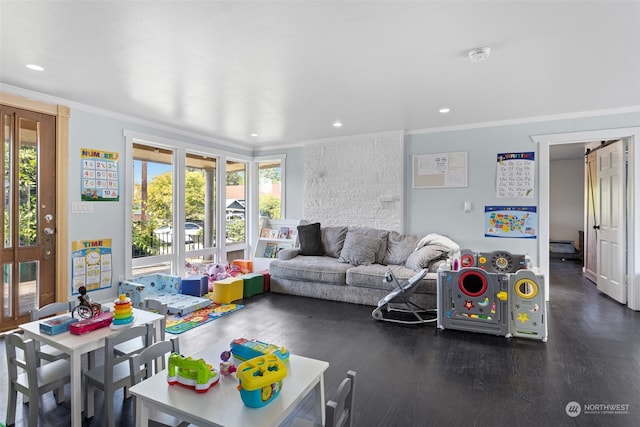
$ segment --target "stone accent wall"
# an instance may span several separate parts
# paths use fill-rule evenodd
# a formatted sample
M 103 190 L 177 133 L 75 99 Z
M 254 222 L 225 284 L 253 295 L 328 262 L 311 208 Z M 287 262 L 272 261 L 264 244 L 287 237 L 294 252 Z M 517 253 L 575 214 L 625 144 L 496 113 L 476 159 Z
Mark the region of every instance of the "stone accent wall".
M 304 154 L 304 220 L 319 221 L 323 226 L 338 225 L 366 226 L 403 232 L 403 200 L 404 154 L 403 131 L 376 134 L 352 136 L 306 142 Z

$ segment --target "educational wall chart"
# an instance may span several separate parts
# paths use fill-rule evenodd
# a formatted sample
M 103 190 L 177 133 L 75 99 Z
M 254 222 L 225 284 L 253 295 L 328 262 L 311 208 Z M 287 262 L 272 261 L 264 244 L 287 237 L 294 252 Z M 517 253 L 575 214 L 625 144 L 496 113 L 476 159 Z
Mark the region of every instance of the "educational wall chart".
M 413 155 L 413 188 L 434 188 L 463 187 L 467 187 L 467 152 L 454 152 L 448 153 Z
M 81 183 L 81 200 L 86 201 L 119 201 L 119 184 L 118 153 L 86 148 L 81 148 L 81 161 L 82 165 L 81 170 L 82 176 Z
M 537 208 L 534 206 L 485 206 L 485 216 L 484 221 L 485 237 L 510 238 L 531 238 L 535 239 L 537 235 Z
M 496 191 L 497 198 L 533 198 L 535 185 L 535 152 L 522 152 L 520 153 L 497 153 Z
M 112 246 L 111 239 L 97 239 L 95 240 L 80 240 L 72 242 L 72 284 L 73 282 L 72 294 L 78 294 L 78 287 L 85 286 L 88 291 L 112 287 Z

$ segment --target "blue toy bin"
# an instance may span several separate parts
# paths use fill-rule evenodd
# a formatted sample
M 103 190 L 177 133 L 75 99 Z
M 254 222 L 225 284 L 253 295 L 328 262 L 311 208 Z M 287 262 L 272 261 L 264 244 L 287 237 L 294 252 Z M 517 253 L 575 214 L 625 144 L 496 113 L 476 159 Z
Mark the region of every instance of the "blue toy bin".
M 239 387 L 240 395 L 245 405 L 252 408 L 259 408 L 265 406 L 276 398 L 279 394 L 282 388 L 282 380 L 287 376 L 287 368 L 283 361 L 275 355 L 271 354 L 263 356 L 259 356 L 241 363 L 237 369 L 236 375 L 239 381 Z

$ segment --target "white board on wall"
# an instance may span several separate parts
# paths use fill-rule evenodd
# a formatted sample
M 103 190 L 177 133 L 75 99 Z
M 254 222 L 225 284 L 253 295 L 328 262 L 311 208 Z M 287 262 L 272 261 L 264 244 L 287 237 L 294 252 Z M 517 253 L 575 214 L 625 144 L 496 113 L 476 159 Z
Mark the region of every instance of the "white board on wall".
M 413 156 L 413 188 L 438 188 L 467 187 L 467 152 L 452 152 L 450 153 L 422 154 Z

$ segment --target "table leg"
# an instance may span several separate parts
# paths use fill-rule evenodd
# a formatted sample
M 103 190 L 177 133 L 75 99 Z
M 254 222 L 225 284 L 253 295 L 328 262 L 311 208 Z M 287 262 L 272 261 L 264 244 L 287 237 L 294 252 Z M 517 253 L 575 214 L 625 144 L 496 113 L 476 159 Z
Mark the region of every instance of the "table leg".
M 143 403 L 143 399 L 137 398 L 139 397 L 134 397 L 136 401 L 135 408 L 135 426 L 145 426 L 145 427 L 149 425 L 149 412 L 147 407 Z
M 82 375 L 81 356 L 79 352 L 73 352 L 70 356 L 70 380 L 71 402 L 71 423 L 72 427 L 82 427 Z
M 314 402 L 315 400 L 314 409 L 314 414 L 315 422 L 321 425 L 325 425 L 325 407 L 324 384 L 324 375 L 320 374 L 319 380 L 316 384 L 314 388 Z

